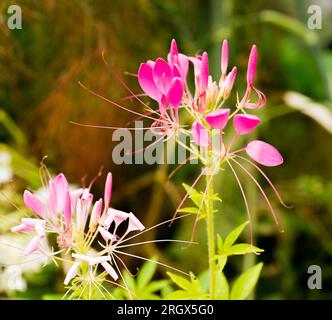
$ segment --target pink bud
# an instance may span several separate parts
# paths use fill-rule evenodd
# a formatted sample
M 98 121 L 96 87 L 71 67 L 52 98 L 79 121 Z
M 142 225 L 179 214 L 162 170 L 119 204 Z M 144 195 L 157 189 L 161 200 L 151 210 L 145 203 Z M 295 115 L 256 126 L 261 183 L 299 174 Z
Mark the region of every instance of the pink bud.
M 233 68 L 229 74 L 227 76 L 224 83 L 223 92 L 223 97 L 224 99 L 228 99 L 232 90 L 236 77 L 237 73 L 237 69 L 238 68 L 234 67 Z
M 116 272 L 112 266 L 107 262 L 105 262 L 101 263 L 101 264 L 109 275 L 116 281 L 118 278 L 118 276 Z
M 277 149 L 271 145 L 265 142 L 258 140 L 256 140 L 251 142 L 247 145 L 246 150 L 247 154 L 257 162 L 265 166 L 271 167 L 280 165 L 283 163 L 283 159 L 281 155 Z
M 67 274 L 64 281 L 64 285 L 68 285 L 71 280 L 77 275 L 78 267 L 79 267 L 79 263 L 77 262 L 75 262 L 71 267 L 67 273 Z
M 127 232 L 135 231 L 140 230 L 138 231 L 142 231 L 146 228 L 144 226 L 139 220 L 133 213 L 129 213 L 129 220 Z
M 233 121 L 233 125 L 235 130 L 238 135 L 244 135 L 251 132 L 253 130 L 260 124 L 260 120 L 257 116 L 248 114 L 239 114 L 234 116 Z
M 45 210 L 44 206 L 39 200 L 39 199 L 30 192 L 27 190 L 25 190 L 24 193 L 23 197 L 25 205 L 31 210 L 37 214 L 41 217 L 45 217 Z
M 91 230 L 95 230 L 95 229 L 98 224 L 99 220 L 101 216 L 103 202 L 102 199 L 99 199 L 94 205 L 92 211 L 90 219 L 89 228 Z
M 192 126 L 192 136 L 194 141 L 198 146 L 207 147 L 209 144 L 210 138 L 209 133 L 200 122 L 195 121 Z
M 205 118 L 208 124 L 213 128 L 222 130 L 226 125 L 228 121 L 228 118 L 230 113 L 230 109 L 219 109 L 205 116 Z
M 228 57 L 229 53 L 228 48 L 228 41 L 226 40 L 224 40 L 222 45 L 221 56 L 221 72 L 223 77 L 226 76 L 228 63 Z
M 24 255 L 29 255 L 39 249 L 39 240 L 38 236 L 34 236 L 24 251 Z
M 171 44 L 170 50 L 170 54 L 173 56 L 178 55 L 178 51 L 177 44 L 175 39 L 172 39 Z
M 201 82 L 201 86 L 202 92 L 205 92 L 207 88 L 208 84 L 209 72 L 209 67 L 208 56 L 207 52 L 204 52 L 202 56 L 201 67 L 201 76 L 200 80 Z
M 247 77 L 247 83 L 249 87 L 252 87 L 253 85 L 255 75 L 256 71 L 257 61 L 257 54 L 258 54 L 256 45 L 253 45 L 251 50 L 248 62 Z
M 104 195 L 104 204 L 106 209 L 110 208 L 109 207 L 112 194 L 112 174 L 113 173 L 109 172 L 106 179 Z
M 57 206 L 57 212 L 59 213 L 63 213 L 65 206 L 66 199 L 66 195 L 68 190 L 68 183 L 66 177 L 62 173 L 57 176 L 56 177 L 54 180 L 56 186 Z

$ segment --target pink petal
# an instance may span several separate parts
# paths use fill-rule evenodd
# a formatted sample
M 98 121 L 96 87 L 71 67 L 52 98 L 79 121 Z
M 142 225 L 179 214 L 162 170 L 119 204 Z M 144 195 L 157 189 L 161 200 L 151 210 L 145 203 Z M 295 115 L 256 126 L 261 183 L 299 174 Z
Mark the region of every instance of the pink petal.
M 98 230 L 106 242 L 107 241 L 109 240 L 112 241 L 116 240 L 116 236 L 112 234 L 108 231 L 103 228 L 104 227 L 99 227 Z
M 220 109 L 218 110 L 213 112 L 205 116 L 205 118 L 208 124 L 213 128 L 222 130 L 226 125 L 228 121 L 228 118 L 230 113 L 230 109 Z
M 55 217 L 57 213 L 57 189 L 56 184 L 54 180 L 51 180 L 49 186 L 49 209 L 51 214 L 55 219 Z
M 70 200 L 72 208 L 73 211 L 76 207 L 78 199 L 81 197 L 83 193 L 83 189 L 81 188 L 79 189 L 78 189 L 74 191 L 70 192 Z
M 74 253 L 72 255 L 73 258 L 81 260 L 86 262 L 90 264 L 93 259 L 92 257 L 82 254 L 78 254 Z
M 168 92 L 167 96 L 170 106 L 174 107 L 177 111 L 179 105 L 180 105 L 183 95 L 183 87 L 182 82 L 180 78 L 174 78 L 172 81 L 171 86 Z
M 111 260 L 111 257 L 109 256 L 99 256 L 101 257 L 97 257 L 92 259 L 91 260 L 89 264 L 92 265 L 100 264 Z
M 68 190 L 66 196 L 65 201 L 64 216 L 66 227 L 66 231 L 68 231 L 70 227 L 71 221 L 71 217 L 72 213 L 71 208 L 71 201 L 69 192 Z
M 20 224 L 11 228 L 11 232 L 26 232 L 30 233 L 33 229 L 33 227 L 25 225 L 26 224 Z
M 138 73 L 138 80 L 140 85 L 142 89 L 148 96 L 157 101 L 159 101 L 161 97 L 161 93 L 159 89 L 157 87 L 154 81 L 153 76 L 153 67 L 150 65 L 152 64 L 145 63 L 141 64 Z
M 77 275 L 78 267 L 79 267 L 79 263 L 77 262 L 75 262 L 71 267 L 67 273 L 67 274 L 64 281 L 64 285 L 68 285 L 71 280 Z
M 228 48 L 228 44 L 227 40 L 224 40 L 222 45 L 221 56 L 221 71 L 222 75 L 226 75 L 227 71 L 228 61 L 228 54 L 229 56 Z
M 101 264 L 109 275 L 116 281 L 118 278 L 118 276 L 116 272 L 112 266 L 107 262 L 105 262 L 101 263 Z
M 277 149 L 271 145 L 265 142 L 257 140 L 251 142 L 247 145 L 246 150 L 247 154 L 257 162 L 265 166 L 269 166 L 269 167 L 281 165 L 283 163 L 283 159 L 281 155 Z
M 205 147 L 209 145 L 209 143 L 210 139 L 208 130 L 204 128 L 204 126 L 199 122 L 195 121 L 192 126 L 192 136 L 195 143 L 199 146 Z
M 229 74 L 227 76 L 224 83 L 223 92 L 223 98 L 227 100 L 231 92 L 236 78 L 237 73 L 237 69 L 238 68 L 234 67 L 233 68 Z
M 256 45 L 253 45 L 251 50 L 248 62 L 247 77 L 247 83 L 249 87 L 253 86 L 254 79 L 256 71 L 257 61 L 257 56 L 258 54 Z
M 31 210 L 37 214 L 41 217 L 45 217 L 45 210 L 44 206 L 37 197 L 27 190 L 25 190 L 24 193 L 23 197 L 25 205 Z
M 239 114 L 234 116 L 233 121 L 233 125 L 237 134 L 240 135 L 244 135 L 252 131 L 259 125 L 261 121 L 260 120 L 257 116 L 248 114 Z
M 146 228 L 145 227 L 133 213 L 129 213 L 129 220 L 127 232 L 135 231 L 140 230 L 138 231 L 142 231 Z
M 179 68 L 181 73 L 181 77 L 183 81 L 185 81 L 189 70 L 189 60 L 187 56 L 183 54 L 180 53 L 178 56 Z
M 37 223 L 35 226 L 35 228 L 38 238 L 43 238 L 47 235 L 46 234 L 44 227 L 41 223 Z
M 167 94 L 168 91 L 171 84 L 172 76 L 172 70 L 169 64 L 164 60 L 162 58 L 158 58 L 156 61 L 153 71 L 153 78 L 155 83 L 157 87 L 163 94 Z
M 104 194 L 104 204 L 107 209 L 109 207 L 112 194 L 112 174 L 113 173 L 109 172 L 106 179 Z
M 36 224 L 40 224 L 44 226 L 45 226 L 46 222 L 45 220 L 32 218 L 22 218 L 21 221 L 23 224 L 29 227 L 30 227 L 34 228 Z
M 39 249 L 39 240 L 38 236 L 33 237 L 32 239 L 24 251 L 24 255 L 29 255 Z

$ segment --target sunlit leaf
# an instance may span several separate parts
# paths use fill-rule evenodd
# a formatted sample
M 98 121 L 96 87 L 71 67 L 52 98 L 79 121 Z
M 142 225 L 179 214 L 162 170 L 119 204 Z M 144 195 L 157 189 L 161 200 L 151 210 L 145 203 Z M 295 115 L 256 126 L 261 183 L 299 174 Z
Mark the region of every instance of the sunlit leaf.
M 233 300 L 242 300 L 247 298 L 254 288 L 258 280 L 261 271 L 263 266 L 263 263 L 258 263 L 258 264 L 254 266 L 247 270 L 236 279 L 231 290 L 230 299 Z

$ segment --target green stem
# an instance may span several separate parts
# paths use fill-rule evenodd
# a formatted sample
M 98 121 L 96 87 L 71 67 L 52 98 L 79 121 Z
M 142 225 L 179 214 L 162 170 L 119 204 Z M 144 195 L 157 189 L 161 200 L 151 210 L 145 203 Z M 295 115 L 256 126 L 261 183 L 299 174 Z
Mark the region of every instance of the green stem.
M 210 175 L 206 175 L 206 182 L 208 186 L 207 193 L 207 213 L 206 217 L 207 229 L 208 251 L 209 262 L 210 278 L 210 299 L 215 299 L 216 289 L 216 271 L 217 273 L 216 265 L 214 257 L 215 257 L 215 245 L 214 222 L 214 213 L 212 196 L 213 194 L 213 179 Z M 212 181 L 209 180 L 212 179 Z

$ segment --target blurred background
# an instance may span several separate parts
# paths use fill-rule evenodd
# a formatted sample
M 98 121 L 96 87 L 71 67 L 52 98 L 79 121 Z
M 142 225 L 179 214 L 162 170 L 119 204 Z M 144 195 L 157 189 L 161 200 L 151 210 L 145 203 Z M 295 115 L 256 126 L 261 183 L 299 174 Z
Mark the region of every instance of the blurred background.
M 10 239 L 9 229 L 19 214 L 10 202 L 22 207 L 21 195 L 25 188 L 36 190 L 41 186 L 38 170 L 41 159 L 47 154 L 46 163 L 52 173 L 63 172 L 70 181 L 79 185 L 84 176 L 89 182 L 104 165 L 104 173 L 95 186 L 94 192 L 101 194 L 106 172 L 112 170 L 114 178 L 113 206 L 119 209 L 132 211 L 148 226 L 170 218 L 184 193 L 181 182 L 191 183 L 199 171 L 199 166 L 186 166 L 169 181 L 168 174 L 174 168 L 166 166 L 128 165 L 118 166 L 112 164 L 112 131 L 74 126 L 69 121 L 103 125 L 125 126 L 132 116 L 119 110 L 91 95 L 78 84 L 80 80 L 88 87 L 122 103 L 128 94 L 102 60 L 102 53 L 135 92 L 139 91 L 136 78 L 125 75 L 126 71 L 135 73 L 142 61 L 166 56 L 171 38 L 175 38 L 181 52 L 191 55 L 207 50 L 210 56 L 210 73 L 219 78 L 220 62 L 220 46 L 223 39 L 228 38 L 230 47 L 230 65 L 239 67 L 235 90 L 243 93 L 248 55 L 253 42 L 258 45 L 259 61 L 256 81 L 260 89 L 267 95 L 268 103 L 262 115 L 264 122 L 255 136 L 268 141 L 279 148 L 285 159 L 283 166 L 266 171 L 292 209 L 285 209 L 274 202 L 285 230 L 281 235 L 274 224 L 259 193 L 250 181 L 245 181 L 254 215 L 255 244 L 266 250 L 263 255 L 231 258 L 224 272 L 230 280 L 257 260 L 266 263 L 256 291 L 256 299 L 332 299 L 332 53 L 332 2 L 328 0 L 307 1 L 303 0 L 253 0 L 249 1 L 231 0 L 93 0 L 44 0 L 1 0 L 0 8 L 0 244 Z M 18 261 L 15 266 L 5 264 L 10 249 L 4 245 L 0 246 L 0 293 L 2 297 L 41 298 L 53 293 L 61 293 L 63 272 L 51 265 L 40 269 L 40 265 Z M 197 230 L 196 238 L 201 244 L 187 248 L 180 245 L 147 246 L 139 250 L 146 256 L 158 255 L 162 261 L 196 273 L 202 272 L 207 266 L 202 257 L 206 251 L 203 222 Z M 237 225 L 246 220 L 245 210 L 238 187 L 230 173 L 224 173 L 215 187 L 223 199 L 219 212 L 216 230 L 224 235 Z M 193 219 L 187 218 L 173 225 L 159 228 L 146 234 L 146 239 L 173 237 L 180 239 L 190 238 Z M 11 30 L 7 28 L 8 8 L 12 3 L 22 7 L 22 30 Z M 309 265 L 319 265 L 322 269 L 322 290 L 309 290 L 307 284 Z M 308 27 L 308 7 L 317 4 L 322 10 L 322 28 L 314 31 Z M 127 261 L 135 271 L 137 262 Z M 142 110 L 141 106 L 132 101 L 132 107 Z M 165 270 L 160 269 L 158 275 L 163 276 Z

